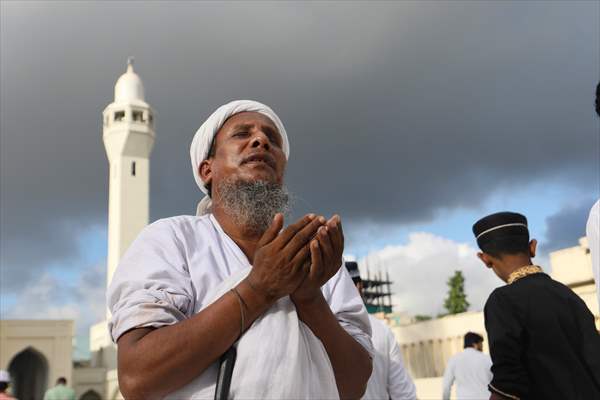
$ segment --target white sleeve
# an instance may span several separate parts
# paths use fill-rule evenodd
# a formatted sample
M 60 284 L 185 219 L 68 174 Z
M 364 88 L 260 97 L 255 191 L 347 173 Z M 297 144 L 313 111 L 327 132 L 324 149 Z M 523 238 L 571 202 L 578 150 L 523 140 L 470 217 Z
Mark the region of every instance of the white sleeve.
M 596 285 L 596 293 L 598 297 L 598 302 L 600 306 L 600 199 L 594 205 L 590 211 L 586 227 L 586 234 L 591 254 L 593 272 Z
M 372 358 L 374 353 L 371 337 L 372 332 L 367 312 L 360 295 L 343 264 L 338 272 L 322 287 L 322 291 L 332 311 L 343 328 L 349 334 L 359 343 L 365 348 Z
M 392 331 L 386 326 L 389 354 L 389 368 L 388 391 L 390 399 L 395 400 L 416 400 L 416 388 L 413 381 L 404 365 L 401 351 L 395 338 Z
M 159 327 L 174 324 L 190 316 L 193 309 L 193 292 L 188 268 L 185 260 L 183 244 L 177 237 L 172 225 L 168 220 L 160 220 L 144 228 L 140 234 L 123 256 L 116 270 L 107 292 L 107 305 L 112 315 L 108 325 L 112 339 L 116 342 L 121 335 L 131 329 L 143 327 Z
M 455 378 L 454 373 L 454 358 L 450 358 L 447 365 L 446 369 L 444 373 L 443 382 L 443 400 L 449 400 L 451 393 L 451 388 Z
M 488 383 L 492 381 L 493 378 L 493 374 L 491 370 L 493 363 L 489 354 L 486 354 L 484 353 L 486 357 L 486 361 L 487 375 L 489 380 Z

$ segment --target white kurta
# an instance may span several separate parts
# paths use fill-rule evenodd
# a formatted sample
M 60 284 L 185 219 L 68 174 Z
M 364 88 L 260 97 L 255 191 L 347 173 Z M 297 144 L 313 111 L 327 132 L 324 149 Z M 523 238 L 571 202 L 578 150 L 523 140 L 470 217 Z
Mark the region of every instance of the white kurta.
M 146 227 L 124 255 L 115 273 L 107 294 L 108 305 L 112 315 L 108 326 L 114 342 L 126 331 L 139 327 L 159 327 L 177 323 L 201 311 L 249 273 L 251 266 L 243 252 L 222 229 L 212 214 L 199 217 L 181 216 L 160 220 Z M 324 347 L 305 324 L 298 320 L 292 301 L 286 296 L 259 318 L 238 342 L 238 353 L 230 393 L 233 398 L 334 398 L 338 396 L 332 369 Z M 341 268 L 322 288 L 324 296 L 343 328 L 371 354 L 370 326 L 364 305 L 345 268 Z M 171 394 L 167 398 L 213 398 L 217 372 L 216 362 L 190 384 Z
M 493 376 L 491 370 L 492 362 L 490 356 L 473 348 L 466 348 L 462 352 L 455 355 L 449 359 L 444 375 L 443 384 L 443 400 L 450 399 L 451 387 L 454 381 L 458 387 L 456 388 L 457 400 L 470 399 L 474 400 L 489 399 L 491 394 L 488 390 L 488 385 L 491 381 Z
M 589 214 L 589 215 L 586 227 L 586 232 L 592 260 L 592 266 L 596 287 L 596 292 L 598 299 L 598 303 L 600 306 L 600 199 L 593 206 Z
M 401 351 L 393 334 L 389 327 L 375 317 L 369 315 L 372 332 L 372 340 L 375 353 L 373 359 L 373 370 L 363 399 L 376 400 L 385 400 L 389 399 L 396 400 L 400 399 L 405 400 L 412 400 L 416 399 L 416 388 L 409 374 L 405 369 Z

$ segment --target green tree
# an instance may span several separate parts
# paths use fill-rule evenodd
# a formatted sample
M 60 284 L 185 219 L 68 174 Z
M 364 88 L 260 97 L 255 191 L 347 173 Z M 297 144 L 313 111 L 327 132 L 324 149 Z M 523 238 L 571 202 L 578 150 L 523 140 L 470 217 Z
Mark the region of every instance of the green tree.
M 415 320 L 415 321 L 420 322 L 430 320 L 432 319 L 432 317 L 428 315 L 423 315 L 419 314 L 414 316 Z
M 461 271 L 458 270 L 448 279 L 447 284 L 449 288 L 447 297 L 444 302 L 444 306 L 447 310 L 449 314 L 455 314 L 467 311 L 469 306 L 464 289 L 464 284 L 465 280 Z

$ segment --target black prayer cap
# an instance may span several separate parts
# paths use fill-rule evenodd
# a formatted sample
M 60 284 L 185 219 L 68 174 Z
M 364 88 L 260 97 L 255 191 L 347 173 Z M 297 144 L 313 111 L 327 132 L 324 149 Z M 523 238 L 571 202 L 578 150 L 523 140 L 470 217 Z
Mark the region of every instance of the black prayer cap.
M 346 269 L 347 269 L 350 276 L 355 284 L 362 281 L 359 270 L 357 262 L 351 261 L 346 261 L 345 264 Z
M 513 240 L 527 243 L 529 240 L 529 234 L 526 217 L 521 214 L 512 212 L 499 212 L 482 218 L 473 225 L 472 229 L 477 241 L 479 247 L 485 251 L 485 247 L 491 243 L 499 241 L 503 242 Z

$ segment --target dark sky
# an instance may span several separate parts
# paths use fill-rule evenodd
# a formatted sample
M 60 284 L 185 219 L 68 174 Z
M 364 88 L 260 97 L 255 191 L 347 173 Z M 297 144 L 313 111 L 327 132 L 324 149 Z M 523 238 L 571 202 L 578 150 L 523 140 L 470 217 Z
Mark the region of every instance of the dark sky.
M 101 138 L 101 111 L 113 98 L 113 88 L 130 54 L 136 57 L 135 67 L 145 84 L 146 98 L 157 113 L 157 135 L 151 163 L 151 219 L 192 212 L 201 196 L 192 178 L 188 150 L 192 136 L 204 119 L 218 106 L 235 98 L 251 98 L 270 104 L 284 121 L 292 143 L 287 183 L 297 197 L 296 212 L 340 213 L 347 225 L 424 223 L 438 218 L 441 210 L 475 208 L 497 193 L 524 190 L 533 183 L 563 186 L 565 191 L 584 192 L 590 200 L 598 196 L 600 140 L 598 119 L 593 110 L 594 88 L 600 77 L 600 2 L 331 2 L 284 3 L 138 2 L 51 2 L 2 2 L 0 33 L 0 193 L 2 290 L 15 294 L 49 265 L 76 262 L 87 251 L 81 237 L 93 227 L 107 225 L 107 161 Z M 568 217 L 554 216 L 557 244 L 574 209 L 564 209 Z

